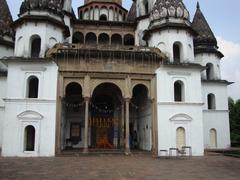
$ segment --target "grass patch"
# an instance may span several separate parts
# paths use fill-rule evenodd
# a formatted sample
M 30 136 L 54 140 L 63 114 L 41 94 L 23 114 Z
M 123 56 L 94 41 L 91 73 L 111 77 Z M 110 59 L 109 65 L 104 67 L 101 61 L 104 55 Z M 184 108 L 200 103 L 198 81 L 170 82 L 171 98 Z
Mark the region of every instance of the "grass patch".
M 222 153 L 226 156 L 228 156 L 240 158 L 240 151 L 236 151 L 238 150 L 234 151 L 229 151 Z

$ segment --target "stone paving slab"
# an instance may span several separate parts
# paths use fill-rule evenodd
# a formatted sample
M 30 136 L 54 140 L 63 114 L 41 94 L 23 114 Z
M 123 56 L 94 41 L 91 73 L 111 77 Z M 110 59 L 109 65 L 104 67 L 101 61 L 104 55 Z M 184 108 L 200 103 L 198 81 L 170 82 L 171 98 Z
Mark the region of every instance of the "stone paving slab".
M 153 158 L 149 155 L 133 155 L 129 156 L 119 155 L 97 155 L 95 156 L 67 157 L 43 158 L 6 158 L 0 157 L 0 180 L 6 180 L 10 179 L 17 180 L 56 180 L 96 180 L 124 180 L 128 179 L 133 180 L 137 179 L 152 180 L 174 180 L 174 179 L 194 180 L 240 180 L 240 159 L 221 156 L 216 156 L 194 157 L 190 159 L 159 159 Z

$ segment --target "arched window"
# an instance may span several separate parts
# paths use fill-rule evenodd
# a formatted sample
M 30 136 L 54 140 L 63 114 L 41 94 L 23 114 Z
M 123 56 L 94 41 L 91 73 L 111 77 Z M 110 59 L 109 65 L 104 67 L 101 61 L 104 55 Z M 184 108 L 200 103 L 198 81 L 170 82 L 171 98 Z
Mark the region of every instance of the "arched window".
M 135 43 L 134 36 L 130 34 L 128 34 L 124 36 L 124 45 L 129 45 L 134 46 Z
M 144 5 L 145 15 L 149 13 L 149 7 L 148 0 L 145 0 Z
M 31 57 L 39 57 L 41 49 L 41 40 L 40 36 L 36 35 L 33 35 L 30 40 L 31 46 L 30 45 L 31 49 Z
M 207 98 L 208 104 L 208 108 L 209 110 L 213 110 L 216 109 L 215 95 L 213 94 L 208 94 Z
M 210 147 L 213 148 L 217 148 L 217 133 L 216 128 L 215 130 L 214 128 L 210 130 Z
M 71 106 L 69 106 L 67 110 L 71 112 L 79 113 L 78 112 L 80 111 L 80 107 L 79 105 L 82 101 L 83 100 L 82 95 L 82 89 L 81 85 L 75 82 L 71 82 L 73 83 L 68 84 L 65 90 L 65 99 L 67 103 L 71 104 Z
M 108 35 L 109 34 L 103 33 L 99 35 L 98 39 L 98 43 L 101 44 L 109 44 L 110 39 Z
M 82 20 L 83 18 L 83 12 L 81 10 L 79 14 L 79 19 Z
M 176 146 L 178 149 L 182 149 L 183 146 L 186 146 L 186 140 L 185 129 L 183 127 L 179 127 L 178 129 L 177 127 L 176 134 Z
M 35 149 L 35 128 L 32 126 L 30 125 L 26 127 L 24 133 L 24 151 L 34 151 Z
M 176 81 L 174 84 L 174 99 L 177 103 L 178 102 L 184 101 L 184 83 L 181 81 Z
M 107 21 L 107 16 L 104 14 L 100 15 L 100 16 L 99 20 L 102 21 Z
M 38 98 L 39 82 L 38 78 L 35 76 L 30 76 L 27 81 L 27 87 L 28 85 L 27 92 L 27 98 Z
M 111 38 L 111 44 L 114 45 L 122 45 L 122 39 L 121 35 L 117 34 L 113 34 Z
M 213 64 L 209 63 L 206 65 L 206 76 L 207 80 L 211 80 L 214 79 L 214 73 L 213 68 Z
M 180 63 L 181 61 L 181 44 L 177 42 L 175 44 L 174 42 L 173 49 L 173 59 L 175 63 Z
M 72 43 L 74 43 L 79 44 L 77 43 L 82 44 L 84 43 L 84 37 L 83 33 L 79 32 L 75 32 L 73 35 Z
M 93 44 L 91 45 L 96 44 L 97 44 L 97 36 L 93 33 L 91 32 L 86 35 L 85 43 L 88 44 Z

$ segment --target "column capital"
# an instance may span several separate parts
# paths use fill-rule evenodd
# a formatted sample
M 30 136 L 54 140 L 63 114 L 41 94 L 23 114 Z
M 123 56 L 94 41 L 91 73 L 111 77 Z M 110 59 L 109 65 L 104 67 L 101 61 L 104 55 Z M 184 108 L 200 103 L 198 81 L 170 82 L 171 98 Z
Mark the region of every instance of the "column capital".
M 154 98 L 149 98 L 150 102 L 153 103 L 157 100 Z
M 128 102 L 128 104 L 131 100 L 131 98 L 129 97 L 125 98 L 124 97 L 124 102 Z
M 90 101 L 91 97 L 83 97 L 84 101 L 87 102 L 85 101 Z

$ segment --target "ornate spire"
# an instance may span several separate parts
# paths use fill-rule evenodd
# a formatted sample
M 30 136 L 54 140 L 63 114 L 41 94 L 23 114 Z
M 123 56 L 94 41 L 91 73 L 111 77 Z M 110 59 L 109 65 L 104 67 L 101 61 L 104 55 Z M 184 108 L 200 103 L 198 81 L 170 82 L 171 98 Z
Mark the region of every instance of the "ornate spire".
M 194 40 L 195 46 L 203 45 L 212 46 L 217 46 L 217 41 L 209 25 L 202 12 L 201 11 L 200 6 L 198 1 L 197 6 L 197 8 L 192 24 L 193 29 L 198 33 L 198 35 Z
M 200 9 L 200 5 L 198 1 L 197 4 L 197 9 Z
M 0 37 L 3 36 L 7 35 L 8 36 L 13 37 L 14 35 L 12 28 L 10 27 L 12 22 L 13 22 L 11 14 L 7 3 L 6 0 L 0 0 Z
M 198 34 L 194 39 L 194 48 L 195 54 L 204 53 L 213 53 L 217 54 L 219 58 L 223 58 L 223 54 L 219 51 L 218 52 L 217 41 L 209 25 L 202 12 L 201 11 L 199 3 L 197 3 L 197 9 L 192 23 L 192 27 Z
M 129 12 L 128 11 L 127 21 L 133 22 L 134 20 L 135 22 L 136 16 L 136 2 L 137 1 L 133 0 L 133 2 Z

